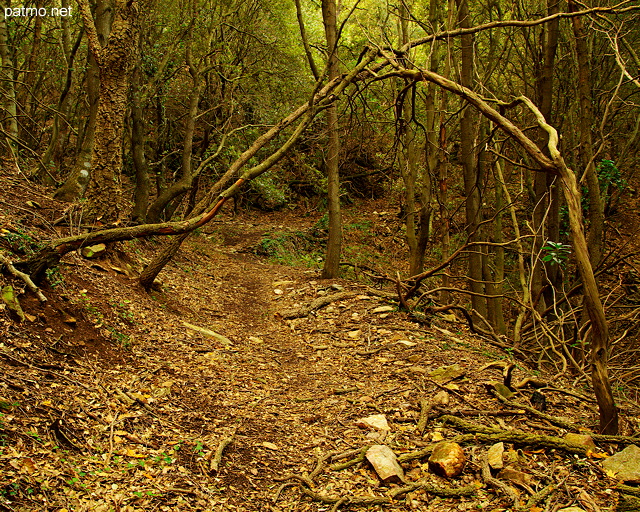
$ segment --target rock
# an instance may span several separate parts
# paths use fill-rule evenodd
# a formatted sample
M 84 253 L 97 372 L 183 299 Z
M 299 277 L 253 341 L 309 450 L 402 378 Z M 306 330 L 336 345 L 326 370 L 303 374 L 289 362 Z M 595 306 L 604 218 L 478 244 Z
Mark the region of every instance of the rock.
M 371 464 L 383 483 L 388 483 L 394 482 L 399 483 L 404 481 L 404 473 L 402 468 L 398 462 L 395 454 L 387 445 L 372 445 L 367 451 L 365 455 L 367 459 Z
M 381 313 L 390 312 L 394 311 L 395 308 L 387 305 L 388 306 L 383 306 L 377 307 L 371 312 L 375 313 Z
M 502 441 L 491 446 L 489 450 L 487 455 L 488 461 L 489 466 L 494 469 L 498 470 L 504 467 L 503 457 L 504 451 L 504 444 Z
M 106 250 L 106 245 L 103 243 L 102 243 L 84 247 L 81 250 L 81 255 L 86 258 L 90 259 L 95 257 Z
M 564 440 L 569 444 L 575 445 L 583 447 L 587 450 L 595 453 L 597 449 L 593 440 L 590 435 L 570 433 L 568 433 L 564 436 Z
M 453 477 L 459 475 L 462 471 L 466 462 L 466 457 L 463 450 L 459 444 L 448 441 L 442 441 L 436 445 L 429 459 L 429 467 L 431 471 L 440 476 L 447 477 Z
M 467 371 L 457 364 L 453 365 L 439 368 L 431 372 L 429 375 L 433 380 L 439 383 L 444 383 L 461 377 L 465 375 L 466 372 Z
M 623 450 L 603 461 L 603 467 L 608 475 L 628 483 L 640 484 L 640 448 L 635 445 L 629 445 Z
M 365 428 L 381 430 L 389 431 L 390 429 L 386 417 L 382 414 L 378 414 L 357 420 L 356 425 L 360 427 Z
M 522 484 L 530 486 L 535 483 L 533 478 L 531 475 L 515 469 L 511 467 L 506 467 L 500 471 L 497 476 L 502 479 L 504 479 L 516 484 Z
M 3 288 L 1 293 L 3 302 L 6 304 L 12 317 L 18 321 L 21 322 L 25 320 L 25 315 L 17 298 L 14 290 L 12 286 L 8 285 Z

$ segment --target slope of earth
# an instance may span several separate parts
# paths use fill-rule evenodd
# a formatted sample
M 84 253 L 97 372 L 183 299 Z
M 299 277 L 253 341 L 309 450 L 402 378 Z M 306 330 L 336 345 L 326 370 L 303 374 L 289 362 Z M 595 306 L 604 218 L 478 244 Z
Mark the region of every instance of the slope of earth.
M 98 260 L 68 254 L 43 287 L 48 302 L 41 303 L 28 291 L 19 296 L 27 318 L 18 323 L 4 307 L 0 315 L 0 510 L 109 511 L 161 510 L 264 511 L 393 510 L 515 510 L 515 504 L 530 512 L 555 511 L 574 505 L 587 512 L 614 510 L 619 494 L 616 480 L 607 475 L 600 461 L 615 446 L 596 437 L 597 450 L 568 444 L 555 437 L 595 424 L 594 401 L 552 376 L 537 376 L 546 400 L 546 414 L 528 405 L 533 389 L 523 388 L 506 402 L 490 392 L 509 358 L 486 341 L 469 335 L 458 322 L 429 327 L 417 324 L 380 292 L 353 281 L 320 281 L 317 270 L 273 264 L 254 254 L 264 234 L 280 228 L 291 216 L 252 216 L 221 220 L 192 238 L 162 275 L 160 287 L 148 294 L 136 286 L 135 273 L 161 246 L 162 240 L 119 244 Z M 64 208 L 21 179 L 4 175 L 1 220 L 4 254 L 18 260 L 36 238 L 58 235 L 52 223 Z M 466 463 L 461 474 L 447 479 L 434 474 L 427 461 L 436 441 L 455 438 L 464 448 Z M 402 462 L 404 481 L 381 482 L 371 465 L 360 457 L 364 446 L 388 445 Z M 487 448 L 502 440 L 504 457 L 487 466 Z M 523 365 L 516 364 L 513 381 L 532 376 Z M 389 428 L 375 429 L 362 420 L 374 416 Z M 324 297 L 327 303 L 309 312 L 300 308 Z M 19 280 L 2 276 L 3 283 L 21 287 Z M 631 441 L 619 440 L 620 449 Z

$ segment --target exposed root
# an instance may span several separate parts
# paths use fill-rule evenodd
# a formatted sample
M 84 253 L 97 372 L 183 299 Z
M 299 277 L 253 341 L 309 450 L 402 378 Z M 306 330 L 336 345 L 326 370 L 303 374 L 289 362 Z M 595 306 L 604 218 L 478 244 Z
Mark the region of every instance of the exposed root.
M 20 279 L 24 282 L 28 289 L 34 293 L 41 302 L 46 302 L 47 299 L 39 288 L 34 283 L 29 275 L 20 271 L 15 268 L 10 260 L 4 256 L 5 255 L 0 254 L 0 264 L 5 266 L 8 272 L 15 277 Z
M 433 405 L 426 399 L 421 399 L 420 402 L 420 414 L 418 422 L 416 428 L 416 432 L 421 436 L 422 436 L 426 427 L 429 418 L 429 414 Z
M 233 442 L 233 435 L 222 438 L 220 442 L 216 449 L 215 454 L 211 461 L 209 469 L 212 472 L 217 473 L 219 469 L 219 466 L 221 462 L 224 450 L 227 446 Z
M 301 318 L 307 316 L 311 313 L 333 302 L 350 298 L 357 296 L 361 292 L 346 291 L 320 297 L 312 301 L 308 304 L 303 305 L 299 307 L 286 310 L 280 312 L 280 316 L 285 319 L 290 319 Z
M 513 505 L 513 506 L 517 508 L 519 504 L 519 497 L 516 491 L 510 486 L 504 482 L 492 476 L 488 461 L 488 456 L 485 452 L 482 462 L 482 478 L 485 483 L 486 484 L 502 492 L 509 498 Z
M 342 463 L 330 465 L 330 470 L 335 471 L 339 471 L 353 466 L 363 461 L 364 461 L 366 452 L 369 449 L 371 445 L 367 445 L 359 449 L 357 457 L 354 458 Z

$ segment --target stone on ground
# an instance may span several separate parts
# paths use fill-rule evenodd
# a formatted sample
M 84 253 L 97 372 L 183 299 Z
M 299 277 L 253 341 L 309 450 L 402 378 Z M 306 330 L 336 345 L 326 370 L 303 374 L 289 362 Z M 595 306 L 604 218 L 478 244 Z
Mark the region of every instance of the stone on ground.
M 448 441 L 442 441 L 436 445 L 429 459 L 429 467 L 431 471 L 440 476 L 447 477 L 451 477 L 458 476 L 462 471 L 466 462 L 466 457 L 463 450 L 459 444 Z
M 366 458 L 371 464 L 383 483 L 398 483 L 404 481 L 404 473 L 402 468 L 398 462 L 395 454 L 387 445 L 373 445 L 366 451 Z

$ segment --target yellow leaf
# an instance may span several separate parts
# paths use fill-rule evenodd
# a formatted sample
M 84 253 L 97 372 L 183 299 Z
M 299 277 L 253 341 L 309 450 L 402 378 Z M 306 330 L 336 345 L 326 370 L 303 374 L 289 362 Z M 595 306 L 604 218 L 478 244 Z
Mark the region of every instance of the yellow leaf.
M 435 442 L 442 441 L 444 438 L 442 434 L 441 433 L 436 431 L 432 435 L 432 441 Z
M 130 457 L 139 458 L 146 458 L 146 455 L 142 454 L 140 454 L 131 449 L 127 449 L 126 451 L 126 455 Z

